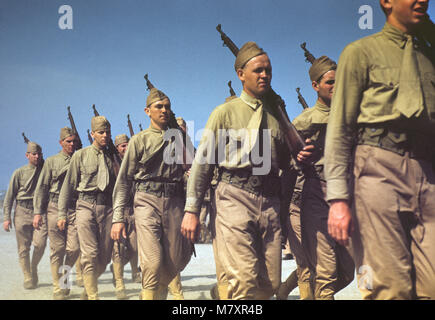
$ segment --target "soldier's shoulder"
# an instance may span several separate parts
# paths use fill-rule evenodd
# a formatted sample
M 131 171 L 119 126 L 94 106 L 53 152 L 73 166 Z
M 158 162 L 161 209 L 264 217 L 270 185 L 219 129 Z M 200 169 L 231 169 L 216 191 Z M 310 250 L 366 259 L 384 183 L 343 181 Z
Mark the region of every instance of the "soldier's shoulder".
M 236 97 L 221 104 L 216 107 L 213 111 L 213 113 L 218 114 L 222 113 L 226 113 L 229 111 L 231 111 L 235 109 L 233 108 L 242 103 L 244 103 L 242 99 L 240 97 Z
M 374 44 L 378 42 L 382 37 L 382 32 L 378 32 L 373 34 L 372 34 L 356 40 L 346 45 L 343 50 L 343 53 L 346 53 L 354 55 L 363 53 L 372 48 L 373 48 Z

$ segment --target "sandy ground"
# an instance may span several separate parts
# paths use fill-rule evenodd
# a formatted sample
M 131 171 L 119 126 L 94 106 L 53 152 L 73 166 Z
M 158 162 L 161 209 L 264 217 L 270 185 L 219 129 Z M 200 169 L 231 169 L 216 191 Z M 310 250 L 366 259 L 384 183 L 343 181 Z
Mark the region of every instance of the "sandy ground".
M 31 290 L 23 289 L 23 276 L 18 261 L 17 248 L 14 229 L 10 233 L 0 230 L 0 300 L 52 300 L 52 292 L 51 275 L 49 263 L 49 251 L 48 244 L 38 270 L 39 280 L 38 288 Z M 185 298 L 191 300 L 211 300 L 209 291 L 216 281 L 212 247 L 210 244 L 196 244 L 197 258 L 193 257 L 188 265 L 181 274 L 183 289 Z M 106 272 L 99 278 L 99 291 L 100 299 L 105 300 L 109 300 L 116 299 L 112 282 L 112 276 L 108 266 Z M 125 270 L 125 283 L 129 300 L 138 300 L 138 296 L 140 291 L 140 284 L 132 283 L 131 276 L 130 266 L 128 264 Z M 361 296 L 357 288 L 356 279 L 351 284 L 336 295 L 336 300 L 360 300 Z M 295 260 L 284 260 L 282 270 L 282 279 L 285 280 L 290 273 L 295 269 Z M 73 270 L 71 293 L 69 299 L 74 300 L 78 300 L 83 289 L 75 285 L 75 270 Z M 299 299 L 299 293 L 297 288 L 288 297 L 289 300 L 295 300 Z M 168 299 L 173 299 L 169 294 Z

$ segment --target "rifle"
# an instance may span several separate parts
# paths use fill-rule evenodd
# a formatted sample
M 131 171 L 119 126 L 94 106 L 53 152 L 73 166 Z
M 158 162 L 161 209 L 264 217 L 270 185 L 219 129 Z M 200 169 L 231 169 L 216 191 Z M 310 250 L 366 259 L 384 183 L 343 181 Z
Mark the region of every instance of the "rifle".
M 92 105 L 93 111 L 95 116 L 99 116 L 100 115 L 98 111 L 96 109 L 95 104 Z
M 68 117 L 70 122 L 71 128 L 76 136 L 77 138 L 77 146 L 76 150 L 77 150 L 81 149 L 83 145 L 77 130 L 72 114 L 70 110 L 70 106 L 67 107 L 68 113 Z
M 299 103 L 303 106 L 303 109 L 308 109 L 309 107 L 303 96 L 302 96 L 300 92 L 300 88 L 296 88 L 296 93 L 297 91 Z
M 228 84 L 230 91 L 230 95 L 232 96 L 236 96 L 236 94 L 231 85 L 232 82 L 230 81 L 229 80 Z
M 301 47 L 304 51 L 304 55 L 306 59 L 306 62 L 308 62 L 312 64 L 313 64 L 314 60 L 315 62 L 315 58 L 306 48 L 306 42 L 305 42 L 300 45 Z
M 134 134 L 134 133 L 131 121 L 130 120 L 130 116 L 128 113 L 127 117 L 128 123 L 128 127 L 130 132 L 130 136 L 131 138 Z
M 194 155 L 190 154 L 190 153 L 188 148 L 186 148 L 187 136 L 186 131 L 184 131 L 178 124 L 174 113 L 171 109 L 169 113 L 169 118 L 168 127 L 172 129 L 177 129 L 182 133 L 183 143 L 183 150 L 184 160 L 183 158 L 186 168 L 186 170 L 188 170 L 193 162 Z M 148 91 L 155 87 L 154 86 L 150 81 L 148 78 L 148 74 L 145 74 L 144 78 L 145 78 Z M 191 243 L 192 247 L 192 251 L 195 257 L 196 257 L 196 252 L 195 247 L 193 242 Z
M 140 131 L 143 131 L 142 125 L 140 123 L 139 126 Z
M 22 132 L 23 140 L 24 138 L 24 143 L 28 144 L 30 141 L 27 137 L 26 137 L 24 132 Z
M 277 94 L 271 88 L 271 93 L 276 96 L 279 101 L 278 105 L 276 108 L 278 115 L 277 119 L 280 125 L 281 129 L 285 133 L 284 137 L 287 145 L 292 155 L 296 158 L 298 153 L 303 149 L 306 145 L 304 141 L 297 131 L 293 124 L 291 123 L 285 108 L 285 103 L 278 94 Z M 236 56 L 237 56 L 239 49 L 231 40 L 221 29 L 220 23 L 216 28 L 221 35 L 221 38 L 224 42 L 224 46 L 227 46 L 232 52 Z
M 92 145 L 93 141 L 93 139 L 90 133 L 90 131 L 88 128 L 87 131 L 88 139 L 91 145 Z

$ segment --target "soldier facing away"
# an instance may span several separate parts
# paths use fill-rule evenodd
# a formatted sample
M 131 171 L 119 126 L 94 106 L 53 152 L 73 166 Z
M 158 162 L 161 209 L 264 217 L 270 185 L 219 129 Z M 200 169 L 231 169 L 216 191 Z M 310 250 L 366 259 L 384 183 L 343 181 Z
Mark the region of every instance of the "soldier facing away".
M 26 157 L 28 160 L 28 164 L 14 171 L 4 200 L 4 218 L 3 227 L 5 231 L 9 232 L 12 227 L 12 223 L 11 212 L 14 201 L 16 201 L 14 220 L 15 231 L 18 247 L 19 262 L 24 275 L 24 289 L 33 289 L 37 287 L 38 281 L 37 267 L 44 253 L 47 240 L 47 223 L 45 218 L 43 218 L 39 229 L 34 229 L 33 224 L 34 217 L 33 210 L 33 198 L 35 189 L 43 164 L 43 159 L 42 148 L 37 144 L 31 141 L 27 145 Z M 30 259 L 30 251 L 33 243 L 33 250 L 32 259 Z
M 354 257 L 359 279 L 359 287 L 364 299 L 435 299 L 435 176 L 434 172 L 435 154 L 435 99 L 434 81 L 435 77 L 434 26 L 427 15 L 429 0 L 379 0 L 386 17 L 386 23 L 380 32 L 356 41 L 345 47 L 339 59 L 335 86 L 326 138 L 325 158 L 327 186 L 327 197 L 331 204 L 328 221 L 328 231 L 335 240 L 344 245 L 352 238 Z

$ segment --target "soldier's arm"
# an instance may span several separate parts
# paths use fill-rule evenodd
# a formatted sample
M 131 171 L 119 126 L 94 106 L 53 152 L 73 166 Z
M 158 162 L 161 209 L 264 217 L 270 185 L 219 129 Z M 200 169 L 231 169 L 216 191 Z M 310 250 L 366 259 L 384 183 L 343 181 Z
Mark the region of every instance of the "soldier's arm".
M 70 165 L 68 169 L 60 191 L 58 203 L 58 221 L 61 220 L 65 221 L 67 217 L 70 201 L 72 200 L 72 196 L 76 190 L 80 180 L 81 171 L 80 170 L 80 156 L 77 151 L 71 158 Z
M 5 196 L 3 209 L 4 217 L 3 228 L 4 226 L 5 231 L 10 231 L 10 227 L 12 226 L 11 221 L 11 214 L 13 203 L 15 199 L 18 192 L 19 186 L 19 179 L 18 174 L 19 176 L 18 170 L 15 170 L 12 176 Z
M 52 175 L 51 174 L 50 161 L 45 161 L 44 165 L 39 176 L 37 184 L 35 188 L 33 200 L 34 215 L 42 215 L 47 213 L 47 209 L 49 193 L 50 183 Z
M 349 237 L 353 229 L 353 223 L 349 204 L 350 192 L 348 185 L 348 175 L 350 172 L 352 155 L 351 154 L 354 144 L 357 126 L 357 119 L 364 90 L 367 81 L 365 56 L 357 47 L 350 45 L 344 49 L 339 60 L 334 91 L 328 124 L 325 145 L 325 174 L 327 182 L 327 199 L 331 204 L 328 217 L 328 232 L 340 245 L 348 245 Z

